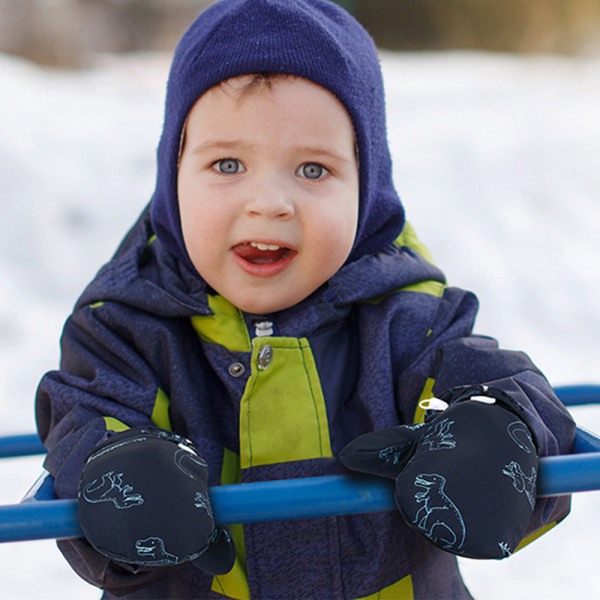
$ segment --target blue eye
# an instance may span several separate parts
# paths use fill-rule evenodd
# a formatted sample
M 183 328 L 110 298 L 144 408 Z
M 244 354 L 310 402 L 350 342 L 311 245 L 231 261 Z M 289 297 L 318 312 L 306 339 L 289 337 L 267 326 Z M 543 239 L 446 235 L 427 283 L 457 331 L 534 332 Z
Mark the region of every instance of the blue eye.
M 307 163 L 299 167 L 298 174 L 308 179 L 315 180 L 319 179 L 329 172 L 326 168 L 321 165 L 317 163 Z
M 243 166 L 239 160 L 231 158 L 227 158 L 217 161 L 213 166 L 219 173 L 227 175 L 237 174 L 245 171 Z

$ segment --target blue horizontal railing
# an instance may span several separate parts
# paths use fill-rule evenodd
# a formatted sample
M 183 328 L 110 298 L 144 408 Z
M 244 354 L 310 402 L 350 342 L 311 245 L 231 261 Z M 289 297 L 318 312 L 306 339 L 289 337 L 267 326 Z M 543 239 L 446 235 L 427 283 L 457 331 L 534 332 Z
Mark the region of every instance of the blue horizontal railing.
M 553 388 L 558 397 L 565 406 L 578 406 L 592 404 L 600 404 L 600 385 L 596 384 L 578 384 L 580 385 L 556 386 Z
M 250 483 L 212 487 L 210 493 L 216 521 L 221 524 L 246 523 L 386 511 L 395 509 L 392 481 L 364 476 L 344 476 L 340 475 L 298 479 Z M 19 541 L 37 539 L 81 537 L 82 533 L 78 521 L 76 500 L 54 500 L 52 477 L 46 476 L 21 504 L 0 507 L 0 542 Z M 600 489 L 600 438 L 579 428 L 577 432 L 578 445 L 586 451 L 569 455 L 541 458 L 538 484 L 538 496 L 553 496 Z
M 216 521 L 221 524 L 250 523 L 287 519 L 308 518 L 393 510 L 395 506 L 392 481 L 357 475 L 332 476 L 250 483 L 211 487 L 210 492 Z M 53 479 L 48 475 L 44 475 L 20 504 L 0 507 L 0 542 L 40 539 L 81 537 L 82 533 L 78 521 L 76 500 L 58 500 L 54 498 Z M 538 482 L 538 497 L 553 496 L 600 489 L 600 437 L 578 427 L 573 452 L 569 455 L 541 458 Z M 11 436 L 0 440 L 0 456 L 20 456 L 40 453 L 39 442 L 36 436 Z M 559 396 L 568 405 L 600 403 L 600 386 L 571 386 L 567 388 L 555 388 Z M 2 450 L 2 440 L 9 440 Z
M 37 434 L 24 434 L 20 435 L 12 435 L 0 437 L 0 458 L 10 458 L 19 457 L 42 454 L 46 453 L 46 449 Z

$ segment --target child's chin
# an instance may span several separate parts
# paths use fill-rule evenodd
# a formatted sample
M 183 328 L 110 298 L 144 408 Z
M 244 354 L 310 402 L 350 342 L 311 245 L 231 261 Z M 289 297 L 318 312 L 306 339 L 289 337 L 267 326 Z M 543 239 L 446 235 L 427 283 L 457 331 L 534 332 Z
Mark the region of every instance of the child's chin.
M 269 292 L 259 292 L 256 297 L 248 298 L 239 298 L 233 304 L 244 312 L 259 315 L 266 315 L 275 313 L 289 308 L 297 304 L 304 299 L 304 297 L 298 298 L 292 297 L 278 298 L 274 295 L 269 296 Z
M 235 305 L 243 311 L 243 312 L 250 313 L 257 315 L 269 315 L 289 308 L 295 304 L 294 302 L 286 303 L 279 303 L 275 302 L 263 303 L 258 303 L 250 302 L 248 303 L 241 303 L 241 306 L 237 304 Z

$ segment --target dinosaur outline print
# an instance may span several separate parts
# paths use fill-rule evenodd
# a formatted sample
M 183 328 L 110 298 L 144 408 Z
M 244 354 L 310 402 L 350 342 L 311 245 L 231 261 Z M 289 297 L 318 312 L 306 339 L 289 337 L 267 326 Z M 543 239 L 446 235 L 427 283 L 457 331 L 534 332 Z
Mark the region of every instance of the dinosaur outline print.
M 158 566 L 175 564 L 179 562 L 179 557 L 166 551 L 164 542 L 162 538 L 153 536 L 136 541 L 135 545 L 137 553 L 140 557 L 146 557 L 150 556 L 153 560 L 144 560 L 144 564 L 154 565 Z
M 518 420 L 511 423 L 507 426 L 508 433 L 511 438 L 519 448 L 528 454 L 535 452 L 535 446 L 529 428 L 522 421 Z
M 133 487 L 128 484 L 123 484 L 123 473 L 114 474 L 114 471 L 110 471 L 102 475 L 100 483 L 97 478 L 85 486 L 82 492 L 83 499 L 92 504 L 106 502 L 112 502 L 117 509 L 126 509 L 140 505 L 144 503 L 142 495 L 138 493 L 132 493 Z
M 444 549 L 455 552 L 460 552 L 466 537 L 466 527 L 461 512 L 444 491 L 446 480 L 442 475 L 431 473 L 421 473 L 414 479 L 414 485 L 424 491 L 417 492 L 414 497 L 417 503 L 422 504 L 415 516 L 413 523 L 431 540 Z
M 200 467 L 207 467 L 207 463 L 198 455 L 193 450 L 186 446 L 180 444 L 178 449 L 175 453 L 173 458 L 175 466 L 183 473 L 187 476 L 193 479 L 199 479 L 197 475 L 185 464 L 189 462 Z
M 525 494 L 532 509 L 534 508 L 536 500 L 536 491 L 537 471 L 533 466 L 531 469 L 531 474 L 528 476 L 524 473 L 520 464 L 515 461 L 511 461 L 502 469 L 502 473 L 512 479 L 513 485 L 517 492 Z
M 399 464 L 400 460 L 406 453 L 407 447 L 408 449 L 408 444 L 406 442 L 401 444 L 387 447 L 379 451 L 378 458 L 383 461 L 390 464 L 395 465 Z
M 430 451 L 445 450 L 450 450 L 456 448 L 456 442 L 452 438 L 454 437 L 450 430 L 451 426 L 456 423 L 448 418 L 445 418 L 436 423 L 434 427 L 423 437 L 422 442 L 423 445 L 428 445 Z

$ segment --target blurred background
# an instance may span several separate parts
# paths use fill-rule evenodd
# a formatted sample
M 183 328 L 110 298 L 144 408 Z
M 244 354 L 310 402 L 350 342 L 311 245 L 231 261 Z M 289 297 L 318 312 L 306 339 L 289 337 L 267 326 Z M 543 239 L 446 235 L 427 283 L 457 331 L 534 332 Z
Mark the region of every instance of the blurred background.
M 340 4 L 355 15 L 369 31 L 380 47 L 392 50 L 478 49 L 492 51 L 527 53 L 546 52 L 568 54 L 595 52 L 600 46 L 600 0 L 338 0 Z M 20 55 L 40 64 L 65 67 L 84 67 L 95 53 L 113 53 L 145 50 L 158 51 L 171 50 L 191 19 L 204 7 L 212 3 L 208 0 L 0 0 L 0 52 Z
M 526 350 L 553 384 L 600 383 L 600 234 L 600 0 L 339 0 L 370 32 L 379 46 L 387 96 L 389 137 L 395 181 L 413 225 L 453 285 L 474 290 L 482 301 L 476 331 L 497 337 L 505 348 Z M 173 46 L 194 17 L 211 2 L 204 0 L 0 0 L 0 435 L 34 432 L 34 395 L 41 375 L 59 364 L 59 333 L 78 295 L 115 248 L 153 193 L 155 173 L 155 152 L 161 129 L 165 87 Z M 507 561 L 462 561 L 462 571 L 475 597 L 484 600 L 578 599 L 597 598 L 600 585 L 595 530 L 600 509 L 600 492 L 575 494 L 573 514 L 554 531 Z M 100 592 L 75 576 L 50 540 L 0 545 L 0 595 L 3 600 L 54 600 L 99 598 Z M 42 456 L 0 461 L 0 504 L 17 503 L 41 471 Z M 600 406 L 572 409 L 578 424 L 600 433 Z

